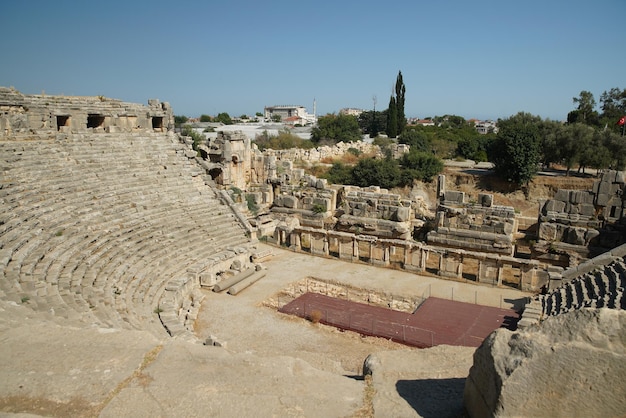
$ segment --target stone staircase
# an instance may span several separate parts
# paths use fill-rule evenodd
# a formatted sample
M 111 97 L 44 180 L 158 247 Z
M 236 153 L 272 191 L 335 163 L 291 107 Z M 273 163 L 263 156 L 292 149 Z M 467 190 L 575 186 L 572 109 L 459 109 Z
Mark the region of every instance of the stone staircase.
M 241 224 L 231 209 L 221 201 L 215 190 L 205 183 L 204 173 L 194 161 L 195 152 L 172 134 L 129 133 L 125 134 L 58 135 L 48 140 L 0 140 L 0 298 L 29 306 L 35 312 L 83 325 L 87 323 L 97 326 L 148 329 L 160 334 L 164 332 L 158 313 L 160 301 L 169 280 L 185 276 L 187 270 L 215 254 L 227 253 L 234 248 L 247 247 L 249 241 Z
M 603 254 L 562 273 L 562 284 L 551 292 L 534 298 L 526 307 L 518 326 L 523 327 L 539 322 L 550 316 L 558 315 L 579 309 L 590 308 L 626 309 L 626 245 L 622 245 L 607 253 Z

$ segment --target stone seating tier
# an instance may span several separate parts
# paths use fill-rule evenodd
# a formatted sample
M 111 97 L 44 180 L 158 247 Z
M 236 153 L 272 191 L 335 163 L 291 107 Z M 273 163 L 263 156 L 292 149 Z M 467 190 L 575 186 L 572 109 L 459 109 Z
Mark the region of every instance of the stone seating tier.
M 148 329 L 158 333 L 165 332 L 156 313 L 167 282 L 201 261 L 234 246 L 246 246 L 249 241 L 232 210 L 221 202 L 215 191 L 205 184 L 188 147 L 169 134 L 58 135 L 54 140 L 0 141 L 0 297 L 30 306 L 33 310 L 64 319 L 101 326 Z

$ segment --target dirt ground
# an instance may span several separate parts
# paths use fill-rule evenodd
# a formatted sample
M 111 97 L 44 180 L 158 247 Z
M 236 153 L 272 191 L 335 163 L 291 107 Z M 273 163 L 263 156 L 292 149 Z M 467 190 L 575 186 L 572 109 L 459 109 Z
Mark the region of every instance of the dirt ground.
M 235 353 L 247 353 L 267 357 L 279 355 L 299 358 L 321 370 L 341 374 L 357 376 L 361 375 L 364 360 L 370 353 L 383 350 L 404 350 L 408 347 L 381 338 L 365 337 L 353 332 L 343 332 L 333 327 L 314 323 L 298 317 L 280 313 L 275 309 L 257 304 L 243 303 L 242 298 L 206 291 L 207 298 L 203 301 L 201 314 L 196 324 L 196 334 L 205 339 L 210 335 L 225 343 L 228 351 Z

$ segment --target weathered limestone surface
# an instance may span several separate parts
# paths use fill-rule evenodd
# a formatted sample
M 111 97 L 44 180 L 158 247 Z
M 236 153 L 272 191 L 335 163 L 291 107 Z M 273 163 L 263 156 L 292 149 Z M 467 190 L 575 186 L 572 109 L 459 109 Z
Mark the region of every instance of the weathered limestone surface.
M 464 402 L 469 415 L 473 417 L 504 416 L 560 417 L 583 416 L 622 416 L 626 411 L 626 314 L 623 310 L 600 309 L 583 309 L 547 319 L 540 325 L 516 332 L 500 329 L 491 334 L 475 352 L 474 361 L 465 385 Z
M 436 228 L 428 233 L 427 240 L 430 244 L 439 245 L 447 247 L 463 248 L 468 250 L 512 255 L 514 251 L 514 234 L 517 230 L 517 222 L 513 207 L 493 205 L 493 194 L 480 194 L 476 203 L 466 201 L 465 193 L 457 191 L 445 191 L 445 175 L 440 175 L 438 179 L 438 194 L 439 200 L 436 217 Z
M 0 87 L 0 137 L 40 136 L 53 134 L 57 132 L 69 133 L 102 132 L 124 132 L 151 131 L 166 132 L 174 127 L 173 111 L 169 103 L 153 99 L 149 100 L 148 106 L 126 102 L 101 96 L 87 96 L 79 97 L 71 96 L 25 95 L 11 88 Z
M 595 181 L 592 190 L 587 191 L 571 190 L 559 190 L 553 198 L 542 203 L 539 208 L 539 223 L 538 236 L 539 240 L 550 242 L 553 246 L 559 243 L 569 244 L 581 247 L 578 251 L 586 255 L 587 247 L 612 248 L 620 244 L 624 241 L 623 227 L 621 227 L 624 211 L 626 207 L 624 203 L 624 177 L 622 172 L 616 171 L 606 171 L 599 180 Z
M 372 375 L 372 385 L 375 391 L 373 401 L 374 417 L 460 417 L 463 412 L 463 388 L 468 371 L 471 366 L 473 348 L 442 345 L 427 349 L 377 352 L 368 356 L 364 363 L 364 375 Z

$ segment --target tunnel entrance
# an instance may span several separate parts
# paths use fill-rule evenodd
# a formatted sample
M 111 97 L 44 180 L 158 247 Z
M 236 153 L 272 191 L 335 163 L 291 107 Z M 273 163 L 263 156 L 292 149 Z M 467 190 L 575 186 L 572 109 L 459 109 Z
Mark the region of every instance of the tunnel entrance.
M 103 127 L 105 121 L 105 117 L 103 115 L 97 114 L 89 114 L 87 120 L 87 128 L 96 128 Z

